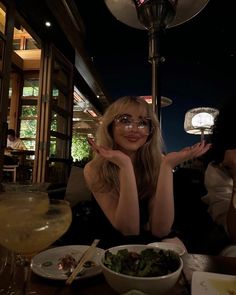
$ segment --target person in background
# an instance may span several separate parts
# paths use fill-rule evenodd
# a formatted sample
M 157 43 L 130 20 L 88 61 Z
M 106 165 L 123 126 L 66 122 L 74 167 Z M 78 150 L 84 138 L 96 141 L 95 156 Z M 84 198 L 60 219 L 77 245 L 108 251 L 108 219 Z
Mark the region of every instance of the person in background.
M 236 166 L 236 132 L 235 134 L 236 118 L 235 114 L 236 106 L 236 102 L 235 97 L 229 97 L 221 107 L 218 116 L 216 117 L 211 140 L 212 148 L 209 154 L 209 163 L 207 166 L 205 173 L 205 186 L 208 194 L 201 199 L 208 205 L 208 211 L 214 222 L 218 225 L 223 228 L 226 233 L 233 243 L 236 243 Z M 236 246 L 234 249 L 236 256 Z
M 22 150 L 26 150 L 26 146 L 25 145 L 21 139 L 16 137 L 16 135 L 15 130 L 12 129 L 8 129 L 7 136 L 7 149 L 11 149 L 15 150 L 13 149 Z
M 95 152 L 95 157 L 84 167 L 84 175 L 88 186 L 106 221 L 100 226 L 104 238 L 113 239 L 120 243 L 131 241 L 146 243 L 168 238 L 172 238 L 176 235 L 171 234 L 174 217 L 173 176 L 173 170 L 182 162 L 201 156 L 210 148 L 209 144 L 201 142 L 177 152 L 165 153 L 163 149 L 163 144 L 159 122 L 155 114 L 149 104 L 141 98 L 126 96 L 117 100 L 108 107 L 100 123 L 96 136 L 96 142 L 89 138 L 89 142 Z M 105 224 L 110 224 L 110 231 L 107 231 Z M 176 238 L 173 242 L 180 242 Z M 132 236 L 136 239 L 127 239 Z M 111 233 L 117 232 L 115 236 Z

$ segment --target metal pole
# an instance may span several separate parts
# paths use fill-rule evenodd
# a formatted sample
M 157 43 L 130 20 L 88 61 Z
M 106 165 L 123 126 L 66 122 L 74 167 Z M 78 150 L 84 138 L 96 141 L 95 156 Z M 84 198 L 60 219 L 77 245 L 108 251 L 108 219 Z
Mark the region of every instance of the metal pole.
M 151 28 L 149 31 L 149 61 L 152 65 L 152 97 L 153 109 L 156 114 L 160 122 L 161 99 L 161 96 L 158 88 L 158 73 L 159 67 L 158 67 L 160 59 L 159 50 L 159 44 L 158 33 L 156 29 Z

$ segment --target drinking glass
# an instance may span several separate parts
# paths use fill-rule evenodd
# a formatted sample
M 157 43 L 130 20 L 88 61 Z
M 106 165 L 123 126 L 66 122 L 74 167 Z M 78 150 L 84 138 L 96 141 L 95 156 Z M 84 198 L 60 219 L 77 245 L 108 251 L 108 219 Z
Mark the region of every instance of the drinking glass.
M 20 185 L 16 184 L 5 187 L 5 192 L 0 192 L 0 203 L 4 201 L 5 210 L 4 208 L 2 213 L 1 208 L 2 208 L 0 205 L 0 221 L 8 211 L 12 215 L 21 213 L 23 214 L 29 211 L 33 214 L 38 214 L 43 213 L 47 211 L 49 207 L 49 201 L 48 194 L 45 192 L 37 190 L 37 187 L 30 185 Z M 16 265 L 22 259 L 16 259 L 19 258 L 19 253 L 8 250 L 8 262 L 10 265 L 10 271 L 8 283 L 8 287 L 3 291 L 3 288 L 0 293 L 0 294 L 9 295 L 13 295 L 17 293 L 17 286 L 15 281 Z M 2 221 L 0 226 L 7 226 L 7 224 L 3 223 L 5 221 Z
M 24 295 L 29 294 L 30 286 L 31 260 L 34 255 L 48 247 L 65 233 L 68 229 L 72 220 L 72 215 L 70 206 L 68 202 L 64 200 L 53 200 L 45 199 L 45 194 L 32 192 L 16 200 L 12 197 L 8 198 L 0 198 L 0 244 L 17 254 L 21 255 L 25 272 L 25 279 L 22 291 Z

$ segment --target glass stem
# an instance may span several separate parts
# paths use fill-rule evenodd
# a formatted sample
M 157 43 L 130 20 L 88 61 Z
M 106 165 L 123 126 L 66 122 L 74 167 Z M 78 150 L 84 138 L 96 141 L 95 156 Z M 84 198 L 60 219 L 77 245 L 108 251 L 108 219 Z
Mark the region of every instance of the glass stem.
M 15 253 L 11 251 L 9 255 L 10 257 L 9 264 L 10 262 L 10 270 L 8 286 L 6 289 L 2 289 L 0 290 L 0 294 L 5 295 L 15 295 L 16 293 L 15 272 L 16 274 L 16 260 Z
M 24 265 L 24 276 L 23 291 L 23 295 L 27 295 L 30 294 L 30 288 L 31 272 L 31 259 L 25 258 Z

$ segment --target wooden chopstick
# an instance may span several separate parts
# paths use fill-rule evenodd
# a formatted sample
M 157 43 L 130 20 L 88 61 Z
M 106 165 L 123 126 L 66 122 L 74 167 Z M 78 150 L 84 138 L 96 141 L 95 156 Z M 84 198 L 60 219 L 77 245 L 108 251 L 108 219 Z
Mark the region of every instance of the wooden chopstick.
M 73 271 L 69 277 L 66 281 L 66 284 L 69 285 L 73 282 L 77 275 L 82 269 L 85 262 L 89 260 L 93 256 L 96 249 L 96 247 L 100 240 L 99 239 L 95 239 L 92 244 L 88 247 L 81 257 L 76 267 Z

